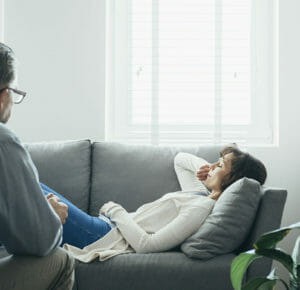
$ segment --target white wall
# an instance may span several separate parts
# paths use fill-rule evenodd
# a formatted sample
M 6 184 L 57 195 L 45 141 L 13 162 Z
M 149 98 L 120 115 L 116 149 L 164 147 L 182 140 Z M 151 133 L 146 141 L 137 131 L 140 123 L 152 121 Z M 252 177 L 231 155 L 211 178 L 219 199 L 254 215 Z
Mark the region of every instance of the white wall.
M 4 34 L 3 36 L 4 32 L 4 1 L 2 0 L 0 0 L 0 41 L 3 42 Z
M 300 161 L 299 153 L 300 145 L 300 113 L 299 115 L 300 101 L 299 72 L 300 62 L 300 43 L 299 34 L 300 20 L 299 16 L 300 6 L 300 1 L 296 0 L 280 0 L 279 3 L 279 148 L 257 148 L 250 150 L 255 154 L 264 160 L 269 170 L 269 175 L 268 184 L 288 189 L 288 197 L 283 219 L 283 226 L 300 220 L 300 174 L 297 166 Z M 285 243 L 287 248 L 291 249 L 292 243 Z
M 300 6 L 300 1 L 296 0 L 279 0 L 279 131 L 279 148 L 276 150 L 260 150 L 261 154 L 268 163 L 270 174 L 268 184 L 276 185 L 288 189 L 288 197 L 283 218 L 282 225 L 287 225 L 300 220 L 300 170 L 298 170 L 298 162 L 300 162 L 299 150 L 300 148 L 300 113 L 299 115 L 300 101 L 299 72 L 300 64 L 300 43 L 299 34 L 300 20 L 299 16 Z M 291 253 L 296 236 L 300 234 L 299 230 L 290 234 L 279 246 Z M 279 273 L 284 275 L 286 281 L 288 281 L 288 275 L 280 266 Z
M 104 140 L 104 112 L 105 102 L 104 98 L 105 28 L 105 0 L 54 0 L 50 1 L 30 0 L 25 1 L 11 0 L 5 0 L 5 41 L 14 48 L 20 61 L 19 88 L 29 91 L 28 97 L 23 104 L 16 106 L 13 118 L 9 124 L 24 141 L 59 140 L 85 138 L 96 140 Z M 300 176 L 298 168 L 300 141 L 300 116 L 299 112 L 300 104 L 299 72 L 300 64 L 300 41 L 299 34 L 300 20 L 299 16 L 300 6 L 300 0 L 279 0 L 279 148 L 250 148 L 249 151 L 256 155 L 266 163 L 269 173 L 267 185 L 288 189 L 288 198 L 282 224 L 287 225 L 300 219 Z M 295 235 L 291 233 L 280 246 L 291 252 Z
M 4 41 L 14 49 L 19 60 L 19 88 L 28 92 L 28 96 L 24 102 L 14 108 L 14 113 L 9 125 L 13 128 L 23 141 L 58 140 L 88 138 L 95 140 L 104 139 L 104 82 L 105 44 L 104 40 L 105 24 L 104 20 L 105 14 L 105 0 L 53 0 L 49 1 L 31 0 L 22 1 L 14 0 L 5 0 Z

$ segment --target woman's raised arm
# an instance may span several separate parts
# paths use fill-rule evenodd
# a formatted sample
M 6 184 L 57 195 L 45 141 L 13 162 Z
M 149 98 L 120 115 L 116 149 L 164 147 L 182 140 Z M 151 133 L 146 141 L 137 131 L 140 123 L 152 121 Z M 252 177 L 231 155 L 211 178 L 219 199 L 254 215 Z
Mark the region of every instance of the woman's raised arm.
M 192 154 L 183 152 L 179 152 L 174 159 L 174 168 L 182 191 L 197 191 L 202 192 L 209 193 L 207 189 L 201 181 L 197 178 L 197 173 L 200 167 L 204 165 L 209 163 L 205 160 Z

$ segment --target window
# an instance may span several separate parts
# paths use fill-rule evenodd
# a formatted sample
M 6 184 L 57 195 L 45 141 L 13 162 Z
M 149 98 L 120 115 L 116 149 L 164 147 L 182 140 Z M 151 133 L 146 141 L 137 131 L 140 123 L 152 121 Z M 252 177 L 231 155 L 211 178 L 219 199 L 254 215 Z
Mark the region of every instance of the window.
M 117 1 L 109 0 L 107 4 L 108 13 L 107 30 L 107 96 L 106 140 L 122 142 L 161 145 L 180 144 L 192 145 L 235 142 L 245 144 L 274 144 L 274 105 L 275 51 L 274 4 L 272 0 L 184 0 L 127 0 Z

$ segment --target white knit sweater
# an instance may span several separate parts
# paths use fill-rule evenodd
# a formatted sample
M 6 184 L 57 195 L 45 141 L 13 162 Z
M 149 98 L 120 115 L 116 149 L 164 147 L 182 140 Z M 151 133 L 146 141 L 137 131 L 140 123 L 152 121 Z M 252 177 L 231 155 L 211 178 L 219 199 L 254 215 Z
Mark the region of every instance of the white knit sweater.
M 121 205 L 112 202 L 107 209 L 105 214 L 110 216 L 111 220 L 117 225 L 102 238 L 82 249 L 66 244 L 65 243 L 64 248 L 71 252 L 75 258 L 83 262 L 89 262 L 98 257 L 100 262 L 119 254 L 134 252 L 141 253 L 159 252 L 168 250 L 180 244 L 199 229 L 199 228 L 211 211 L 216 201 L 206 196 L 192 195 L 196 192 L 209 192 L 206 188 L 197 178 L 196 173 L 202 165 L 207 163 L 205 160 L 187 153 L 178 153 L 174 160 L 174 166 L 182 191 L 165 194 L 159 199 L 153 202 L 145 204 L 132 213 L 128 213 Z

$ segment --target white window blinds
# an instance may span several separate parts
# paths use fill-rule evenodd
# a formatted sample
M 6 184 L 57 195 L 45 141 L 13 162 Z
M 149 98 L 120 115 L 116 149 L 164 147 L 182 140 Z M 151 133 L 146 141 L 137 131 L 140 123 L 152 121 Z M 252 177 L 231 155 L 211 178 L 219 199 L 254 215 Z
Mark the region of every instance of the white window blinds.
M 108 140 L 133 143 L 156 144 L 154 145 L 222 143 L 234 142 L 248 144 L 271 144 L 274 140 L 274 98 L 273 94 L 274 78 L 274 18 L 272 1 L 260 0 L 184 0 L 123 0 L 121 1 L 108 1 L 107 42 L 107 118 L 106 135 Z

